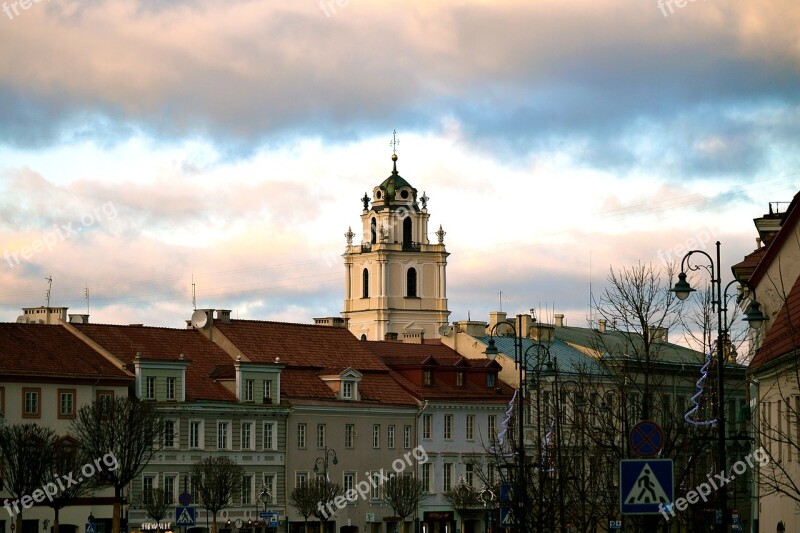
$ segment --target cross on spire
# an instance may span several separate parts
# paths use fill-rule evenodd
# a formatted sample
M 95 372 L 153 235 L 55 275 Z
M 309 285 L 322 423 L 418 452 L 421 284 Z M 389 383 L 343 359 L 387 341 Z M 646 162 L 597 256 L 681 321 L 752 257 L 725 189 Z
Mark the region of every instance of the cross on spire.
M 390 142 L 390 146 L 392 146 L 393 151 L 393 155 L 396 155 L 396 148 L 400 141 L 399 140 L 396 135 L 396 130 L 393 130 L 393 138 Z

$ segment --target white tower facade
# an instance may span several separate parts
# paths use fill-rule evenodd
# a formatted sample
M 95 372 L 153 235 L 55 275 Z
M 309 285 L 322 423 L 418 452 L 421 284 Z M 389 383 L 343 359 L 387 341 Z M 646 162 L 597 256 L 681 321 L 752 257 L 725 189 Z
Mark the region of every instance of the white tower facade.
M 366 192 L 362 201 L 362 243 L 353 244 L 354 235 L 351 229 L 345 234 L 347 245 L 344 255 L 345 275 L 345 295 L 343 317 L 350 331 L 359 338 L 370 340 L 399 339 L 414 342 L 440 337 L 439 328 L 448 324 L 449 314 L 446 292 L 446 267 L 448 254 L 444 244 L 445 233 L 440 226 L 435 234 L 437 242 L 432 244 L 428 238 L 428 222 L 427 197 L 423 194 L 418 203 L 417 190 L 397 173 L 397 156 L 393 155 L 393 170 L 390 176 L 374 189 L 371 201 Z

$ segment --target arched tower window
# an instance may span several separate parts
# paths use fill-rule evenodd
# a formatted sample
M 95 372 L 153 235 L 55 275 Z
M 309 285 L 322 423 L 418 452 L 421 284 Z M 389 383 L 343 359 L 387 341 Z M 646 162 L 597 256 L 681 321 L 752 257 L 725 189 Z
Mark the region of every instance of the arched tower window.
M 417 297 L 417 272 L 415 268 L 409 268 L 407 272 L 407 297 Z
M 411 246 L 412 240 L 412 222 L 411 217 L 406 217 L 403 221 L 403 246 L 407 248 Z
M 369 298 L 369 272 L 367 268 L 364 268 L 362 276 L 362 298 Z
M 371 243 L 374 244 L 377 242 L 377 225 L 376 218 L 373 217 L 371 220 L 370 231 L 371 229 Z

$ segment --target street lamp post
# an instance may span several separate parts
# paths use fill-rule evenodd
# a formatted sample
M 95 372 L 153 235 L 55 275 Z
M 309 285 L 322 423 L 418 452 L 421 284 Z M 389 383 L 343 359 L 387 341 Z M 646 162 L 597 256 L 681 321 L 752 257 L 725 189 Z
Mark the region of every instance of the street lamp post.
M 492 533 L 491 520 L 491 505 L 495 499 L 495 493 L 488 486 L 484 485 L 483 489 L 479 492 L 478 496 L 484 507 L 485 514 L 484 529 L 485 533 Z
M 265 483 L 262 487 L 262 489 L 259 495 L 259 500 L 263 503 L 264 509 L 263 509 L 265 514 L 264 519 L 265 531 L 268 526 L 267 524 L 269 523 L 266 516 L 267 510 L 267 504 L 271 502 L 272 497 L 271 492 Z
M 686 280 L 686 270 L 695 271 L 703 269 L 710 273 L 712 292 L 711 296 L 712 312 L 717 312 L 717 338 L 716 342 L 717 362 L 717 401 L 716 410 L 717 436 L 717 451 L 719 466 L 724 474 L 726 467 L 726 438 L 724 392 L 724 386 L 725 340 L 728 334 L 727 327 L 727 305 L 729 298 L 727 294 L 728 288 L 739 280 L 734 280 L 727 284 L 723 292 L 721 278 L 720 242 L 716 241 L 716 263 L 709 254 L 701 250 L 691 250 L 683 258 L 681 262 L 681 271 L 678 276 L 678 280 L 670 291 L 674 293 L 681 300 L 685 300 L 691 292 L 695 291 Z M 767 319 L 760 310 L 760 304 L 753 298 L 745 314 L 745 319 L 753 329 L 758 326 Z M 716 531 L 726 532 L 728 523 L 727 502 L 727 489 L 719 490 L 718 511 L 720 518 Z M 700 254 L 707 259 L 709 264 L 694 264 L 689 261 L 693 254 Z
M 527 498 L 527 478 L 524 421 L 525 377 L 523 372 L 527 369 L 529 353 L 532 349 L 536 349 L 537 370 L 541 369 L 544 364 L 541 358 L 546 357 L 548 368 L 550 364 L 550 353 L 547 346 L 538 342 L 534 343 L 524 350 L 522 340 L 523 331 L 518 333 L 515 326 L 506 322 L 495 324 L 490 331 L 490 337 L 487 348 L 484 352 L 488 359 L 495 360 L 499 352 L 495 344 L 493 336 L 499 326 L 503 325 L 512 329 L 514 333 L 514 359 L 519 371 L 519 384 L 517 394 L 518 445 L 517 443 L 519 463 L 518 467 L 516 497 L 516 519 L 520 532 L 527 532 L 527 510 L 525 506 Z M 541 500 L 542 495 L 539 489 L 539 519 L 537 523 L 537 532 L 541 533 L 543 529 L 541 513 L 542 504 Z M 522 315 L 517 315 L 517 324 L 522 324 Z M 537 406 L 539 418 L 542 414 Z M 541 430 L 541 422 L 539 422 L 538 430 Z M 537 385 L 537 403 L 539 389 Z M 539 454 L 541 458 L 541 448 Z
M 519 373 L 519 382 L 517 394 L 518 432 L 518 455 L 519 463 L 518 467 L 515 509 L 517 514 L 516 523 L 519 527 L 518 531 L 527 532 L 527 525 L 525 503 L 527 496 L 526 469 L 525 464 L 524 411 L 524 378 L 525 356 L 523 352 L 522 337 L 523 332 L 518 332 L 515 326 L 507 322 L 501 322 L 494 325 L 489 332 L 490 336 L 487 347 L 484 353 L 490 360 L 494 360 L 499 352 L 492 337 L 500 325 L 511 328 L 514 333 L 514 360 L 518 367 Z M 522 325 L 522 315 L 517 315 L 517 324 Z
M 323 454 L 321 457 L 317 457 L 314 464 L 313 470 L 315 474 L 319 474 L 321 466 L 325 485 L 325 493 L 327 498 L 328 490 L 329 477 L 328 473 L 329 461 L 336 465 L 339 461 L 335 450 L 326 446 L 325 445 Z M 327 529 L 326 525 L 322 526 Z

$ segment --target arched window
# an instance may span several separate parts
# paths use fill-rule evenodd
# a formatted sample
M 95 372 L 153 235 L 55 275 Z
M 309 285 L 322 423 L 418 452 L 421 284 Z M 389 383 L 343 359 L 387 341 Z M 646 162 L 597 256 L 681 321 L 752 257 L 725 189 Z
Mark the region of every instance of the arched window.
M 417 297 L 417 272 L 415 268 L 409 268 L 407 272 L 407 297 Z
M 369 273 L 367 268 L 364 268 L 362 276 L 362 298 L 369 298 Z
M 410 217 L 406 217 L 403 221 L 403 247 L 409 247 L 412 242 L 412 222 Z
M 367 338 L 366 334 L 362 334 L 360 338 L 361 341 L 366 341 L 367 339 Z
M 371 243 L 374 244 L 377 242 L 377 225 L 376 218 L 373 217 L 371 220 Z

